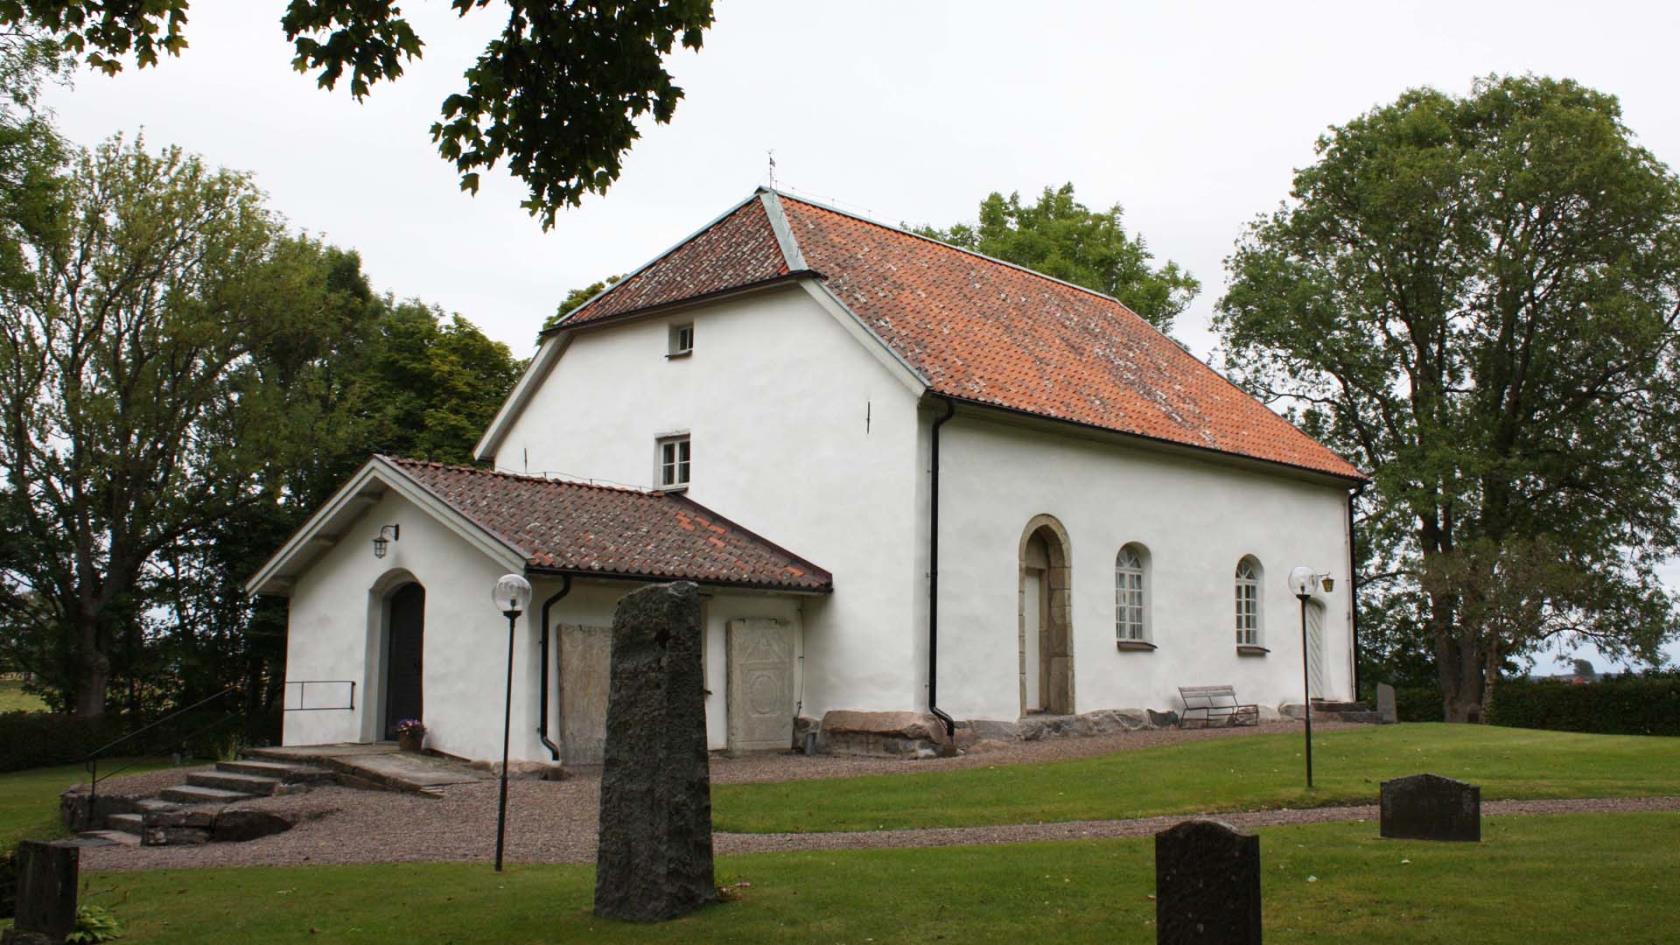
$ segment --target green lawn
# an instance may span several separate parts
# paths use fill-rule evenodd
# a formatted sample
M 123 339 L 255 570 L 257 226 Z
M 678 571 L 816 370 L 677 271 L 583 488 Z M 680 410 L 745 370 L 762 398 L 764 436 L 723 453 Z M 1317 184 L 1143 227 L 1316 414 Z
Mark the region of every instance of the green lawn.
M 38 697 L 24 692 L 22 680 L 0 680 L 0 713 L 22 711 L 34 712 L 47 710 L 47 704 Z
M 631 926 L 590 917 L 593 869 L 579 866 L 514 866 L 498 877 L 486 864 L 431 864 L 90 874 L 83 900 L 110 907 L 126 926 L 125 944 L 403 943 L 407 945 L 564 942 L 705 943 L 1030 942 L 1153 943 L 1153 841 L 1137 839 L 987 847 L 759 855 L 723 859 L 718 868 L 720 883 L 746 883 L 737 900 L 663 926 Z M 1460 943 L 1526 945 L 1551 941 L 1672 942 L 1680 932 L 1680 898 L 1674 895 L 1673 851 L 1680 847 L 1680 814 L 1627 814 L 1486 819 L 1482 845 L 1382 841 L 1373 824 L 1332 824 L 1261 830 L 1267 942 Z
M 0 774 L 0 850 L 8 849 L 21 839 L 53 839 L 64 832 L 58 816 L 59 795 L 74 784 L 84 782 L 87 777 L 86 769 L 80 765 L 67 765 Z M 160 759 L 114 759 L 101 762 L 102 770 L 112 770 L 125 764 L 134 763 L 122 773 L 132 774 L 167 766 L 170 762 Z
M 1304 788 L 1301 734 L 1207 740 L 1073 761 L 833 780 L 713 786 L 714 818 L 719 830 L 743 832 L 797 832 L 1114 819 L 1190 812 L 1375 803 L 1381 780 L 1428 771 L 1481 784 L 1484 799 L 1623 796 L 1680 794 L 1680 738 L 1593 735 L 1438 723 L 1412 723 L 1323 733 L 1314 739 L 1315 789 Z

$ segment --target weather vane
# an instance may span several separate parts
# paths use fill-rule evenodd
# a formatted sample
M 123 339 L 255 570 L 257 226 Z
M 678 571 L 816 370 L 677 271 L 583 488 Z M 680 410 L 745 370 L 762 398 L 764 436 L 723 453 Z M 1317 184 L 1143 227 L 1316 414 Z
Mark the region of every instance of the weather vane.
M 775 175 L 776 163 L 774 156 L 774 149 L 767 150 L 768 166 L 768 186 L 774 190 L 776 183 Z

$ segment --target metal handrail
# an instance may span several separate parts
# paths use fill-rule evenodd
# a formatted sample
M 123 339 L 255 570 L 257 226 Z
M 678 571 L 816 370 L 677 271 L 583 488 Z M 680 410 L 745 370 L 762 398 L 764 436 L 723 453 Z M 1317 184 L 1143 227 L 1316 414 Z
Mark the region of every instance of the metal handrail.
M 283 706 L 283 712 L 306 711 L 354 711 L 356 680 L 285 680 L 283 686 L 299 686 L 298 706 Z M 345 685 L 349 687 L 348 706 L 306 706 L 306 686 L 311 685 Z
M 90 810 L 93 801 L 97 796 L 97 783 L 120 772 L 132 766 L 125 764 L 100 776 L 98 772 L 99 758 L 114 748 L 171 720 L 238 690 L 238 686 L 229 686 L 218 692 L 157 719 L 89 753 L 84 760 L 84 766 L 90 774 L 89 793 Z M 189 734 L 188 739 L 227 721 L 223 717 Z

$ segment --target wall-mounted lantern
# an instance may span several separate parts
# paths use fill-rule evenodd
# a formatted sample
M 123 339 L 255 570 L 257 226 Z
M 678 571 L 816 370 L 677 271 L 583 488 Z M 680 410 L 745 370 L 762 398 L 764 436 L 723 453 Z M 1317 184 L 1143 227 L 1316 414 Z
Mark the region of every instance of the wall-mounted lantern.
M 373 541 L 373 552 L 376 558 L 383 559 L 387 553 L 389 542 L 400 540 L 400 526 L 395 524 L 382 526 L 377 536 Z

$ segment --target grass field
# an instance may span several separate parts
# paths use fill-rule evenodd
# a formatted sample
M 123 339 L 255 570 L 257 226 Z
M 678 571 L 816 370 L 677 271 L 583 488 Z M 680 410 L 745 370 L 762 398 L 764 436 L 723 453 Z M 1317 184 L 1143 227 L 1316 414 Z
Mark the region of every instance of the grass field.
M 599 921 L 588 914 L 594 874 L 589 867 L 515 865 L 499 876 L 482 864 L 430 864 L 92 874 L 86 878 L 84 900 L 111 908 L 126 927 L 126 945 L 268 945 L 272 943 L 610 943 L 844 943 L 893 942 L 1010 943 L 1153 943 L 1153 857 L 1150 839 L 987 847 L 761 855 L 722 859 L 717 873 L 722 884 L 747 883 L 736 900 L 657 927 Z M 1487 819 L 1482 845 L 1380 841 L 1372 824 L 1329 824 L 1261 830 L 1266 934 L 1269 943 L 1459 943 L 1522 945 L 1551 941 L 1673 942 L 1680 932 L 1680 896 L 1674 896 L 1673 851 L 1680 847 L 1680 814 L 1625 814 Z
M 71 786 L 86 780 L 87 772 L 81 765 L 67 765 L 0 774 L 0 850 L 7 850 L 20 839 L 52 839 L 64 833 L 58 815 L 58 795 Z M 101 762 L 102 770 L 111 770 L 133 762 L 124 774 L 132 774 L 167 766 L 170 762 L 160 759 L 112 759 Z
M 1482 726 L 1410 723 L 1321 734 L 1314 741 L 1315 789 L 1304 788 L 1301 734 L 1216 739 L 1063 762 L 833 780 L 713 786 L 714 818 L 719 830 L 743 832 L 799 832 L 1114 819 L 1192 812 L 1375 803 L 1379 781 L 1425 771 L 1480 783 L 1483 799 L 1628 796 L 1680 794 L 1680 738 L 1589 735 Z
M 45 711 L 47 707 L 46 703 L 38 697 L 24 692 L 22 680 L 0 680 L 0 713 L 19 711 Z

